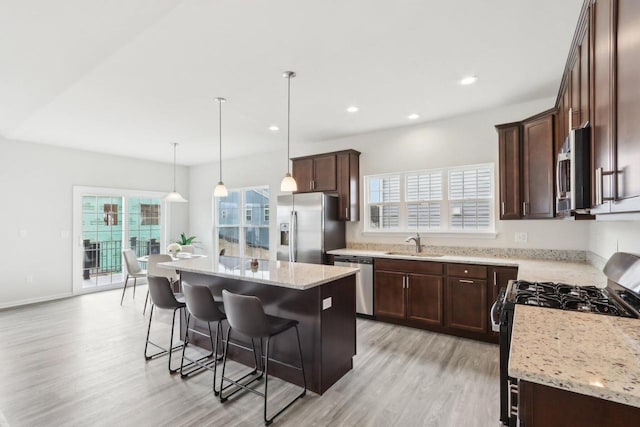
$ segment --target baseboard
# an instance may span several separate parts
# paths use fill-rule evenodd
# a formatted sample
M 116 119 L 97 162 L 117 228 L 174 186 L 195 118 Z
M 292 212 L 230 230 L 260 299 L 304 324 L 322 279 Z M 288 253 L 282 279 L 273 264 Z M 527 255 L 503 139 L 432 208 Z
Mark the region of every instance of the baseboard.
M 72 297 L 74 295 L 71 292 L 60 294 L 44 297 L 32 298 L 21 300 L 4 303 L 0 303 L 0 310 L 3 310 L 22 306 L 36 304 L 56 300 Z

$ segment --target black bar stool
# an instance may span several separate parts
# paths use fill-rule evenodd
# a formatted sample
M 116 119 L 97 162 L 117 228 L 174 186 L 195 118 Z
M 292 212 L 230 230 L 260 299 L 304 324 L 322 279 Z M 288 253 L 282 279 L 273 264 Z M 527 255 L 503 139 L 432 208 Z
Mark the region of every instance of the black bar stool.
M 169 354 L 168 368 L 170 373 L 176 373 L 179 368 L 172 369 L 171 362 L 172 352 L 181 348 L 182 344 L 175 346 L 173 344 L 173 339 L 175 324 L 176 312 L 185 307 L 185 303 L 177 300 L 171 288 L 169 280 L 164 277 L 160 277 L 148 276 L 148 287 L 151 299 L 151 308 L 145 347 L 145 359 L 149 360 Z M 154 310 L 155 307 L 163 309 L 173 310 L 172 322 L 169 347 L 168 349 L 161 346 L 149 340 L 151 324 Z M 150 355 L 147 353 L 149 344 L 159 349 L 159 352 Z
M 253 296 L 239 295 L 223 290 L 222 294 L 225 311 L 229 324 L 223 361 L 220 399 L 223 404 L 230 396 L 243 389 L 257 394 L 264 397 L 264 421 L 267 426 L 271 424 L 275 418 L 288 408 L 297 400 L 305 396 L 306 392 L 306 380 L 298 327 L 298 321 L 265 314 L 262 303 L 259 298 Z M 300 360 L 300 367 L 284 364 L 301 371 L 304 387 L 303 391 L 278 411 L 271 418 L 267 417 L 268 381 L 269 353 L 270 339 L 292 328 L 295 328 Z M 224 376 L 231 330 L 237 332 L 253 339 L 266 338 L 266 353 L 260 358 L 264 360 L 264 372 L 265 376 L 264 393 L 248 387 L 248 383 L 243 384 L 238 380 L 232 380 Z M 235 391 L 225 397 L 222 392 L 227 388 L 223 385 L 225 380 L 238 387 Z
M 209 288 L 205 286 L 196 286 L 183 282 L 183 289 L 188 313 L 183 351 L 180 371 L 183 378 L 187 377 L 206 369 L 213 372 L 213 386 L 214 394 L 217 395 L 221 392 L 216 388 L 216 380 L 217 362 L 221 361 L 222 355 L 218 354 L 219 346 L 219 342 L 223 342 L 224 339 L 221 322 L 226 319 L 222 302 L 216 302 Z M 195 360 L 188 358 L 185 354 L 189 341 L 190 334 L 197 334 L 209 338 L 212 350 L 210 354 Z M 208 326 L 209 334 L 207 334 L 190 327 L 191 316 L 200 321 L 206 322 Z M 212 321 L 216 323 L 215 344 L 214 341 L 211 326 Z M 256 361 L 256 366 L 253 371 L 243 377 L 243 379 L 257 372 L 257 358 Z M 184 364 L 185 359 L 191 363 Z M 214 357 L 211 361 L 207 359 Z M 255 353 L 255 344 L 253 349 Z

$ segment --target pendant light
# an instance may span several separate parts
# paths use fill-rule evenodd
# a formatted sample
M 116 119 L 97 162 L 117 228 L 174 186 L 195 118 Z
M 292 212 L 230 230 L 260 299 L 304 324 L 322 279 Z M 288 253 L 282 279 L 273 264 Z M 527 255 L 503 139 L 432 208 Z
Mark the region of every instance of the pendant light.
M 222 103 L 226 102 L 226 98 L 219 97 L 215 99 L 219 105 L 219 181 L 215 188 L 214 193 L 214 197 L 227 197 L 228 193 L 227 189 L 222 180 Z
M 295 180 L 292 176 L 290 172 L 290 88 L 291 78 L 295 77 L 296 73 L 292 71 L 286 71 L 282 74 L 284 78 L 287 78 L 288 86 L 288 94 L 287 127 L 287 172 L 281 183 L 280 191 L 284 192 L 293 192 L 297 191 L 297 184 Z
M 172 143 L 173 147 L 173 191 L 166 196 L 163 201 L 170 202 L 184 203 L 188 201 L 181 196 L 176 190 L 176 148 L 179 143 Z

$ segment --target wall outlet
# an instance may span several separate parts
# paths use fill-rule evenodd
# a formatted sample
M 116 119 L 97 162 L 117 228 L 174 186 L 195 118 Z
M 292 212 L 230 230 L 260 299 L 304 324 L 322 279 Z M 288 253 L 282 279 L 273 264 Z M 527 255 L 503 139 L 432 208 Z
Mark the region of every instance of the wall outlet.
M 332 307 L 332 297 L 328 297 L 328 298 L 323 299 L 322 304 L 322 310 L 326 310 Z
M 528 239 L 528 233 L 526 232 L 515 232 L 515 239 L 514 237 L 515 242 L 522 243 L 527 243 Z

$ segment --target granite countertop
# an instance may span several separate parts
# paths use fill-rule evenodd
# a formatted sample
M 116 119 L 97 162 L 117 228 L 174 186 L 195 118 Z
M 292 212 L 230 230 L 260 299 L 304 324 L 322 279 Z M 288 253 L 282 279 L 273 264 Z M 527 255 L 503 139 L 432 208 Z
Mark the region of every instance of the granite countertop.
M 518 267 L 518 279 L 533 281 L 547 281 L 569 283 L 567 284 L 606 286 L 606 278 L 600 270 L 585 262 L 557 261 L 513 258 L 469 256 L 458 255 L 430 256 L 426 254 L 419 256 L 408 254 L 390 254 L 384 251 L 378 251 L 354 249 L 339 249 L 327 252 L 334 255 L 367 256 L 377 258 L 404 259 L 420 261 L 491 265 L 495 266 Z
M 302 263 L 291 263 L 284 261 L 259 261 L 257 268 L 251 269 L 251 259 L 231 257 L 216 257 L 212 258 L 185 259 L 178 261 L 162 263 L 157 265 L 177 270 L 215 276 L 224 277 L 301 290 L 307 290 L 321 285 L 357 273 L 358 269 L 354 268 Z
M 587 313 L 517 305 L 515 311 L 509 365 L 509 375 L 516 378 L 637 407 L 640 407 L 640 320 Z

